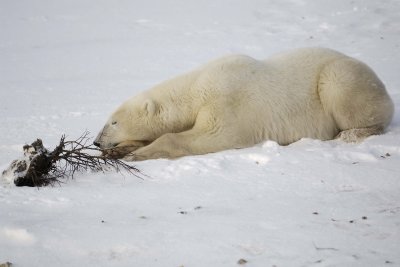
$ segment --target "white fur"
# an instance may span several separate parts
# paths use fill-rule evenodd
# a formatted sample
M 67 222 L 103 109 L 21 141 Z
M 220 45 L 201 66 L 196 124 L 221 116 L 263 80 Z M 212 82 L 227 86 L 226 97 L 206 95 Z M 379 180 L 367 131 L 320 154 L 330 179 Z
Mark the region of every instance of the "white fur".
M 124 147 L 132 146 L 131 153 L 124 158 L 128 160 L 143 160 L 163 157 L 170 158 L 221 151 L 227 149 L 248 147 L 266 140 L 273 140 L 284 146 L 305 137 L 326 140 L 332 139 L 339 135 L 344 141 L 358 141 L 370 135 L 381 133 L 390 122 L 393 114 L 393 104 L 383 84 L 371 69 L 363 63 L 333 50 L 321 48 L 305 48 L 278 55 L 263 61 L 256 60 L 250 57 L 238 55 L 224 57 L 211 62 L 198 69 L 165 82 L 130 99 L 121 105 L 111 117 L 95 141 L 103 148 Z

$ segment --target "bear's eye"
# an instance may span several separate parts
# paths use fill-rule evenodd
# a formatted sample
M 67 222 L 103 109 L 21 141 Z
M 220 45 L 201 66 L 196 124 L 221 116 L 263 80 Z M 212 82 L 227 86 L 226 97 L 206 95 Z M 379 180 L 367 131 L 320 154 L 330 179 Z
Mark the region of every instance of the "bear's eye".
M 114 121 L 110 124 L 115 125 L 117 124 L 117 121 Z

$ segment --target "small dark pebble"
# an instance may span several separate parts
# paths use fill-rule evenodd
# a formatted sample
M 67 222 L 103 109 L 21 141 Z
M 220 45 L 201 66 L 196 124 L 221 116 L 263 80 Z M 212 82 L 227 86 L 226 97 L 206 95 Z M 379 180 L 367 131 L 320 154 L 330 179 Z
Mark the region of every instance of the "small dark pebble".
M 141 216 L 138 218 L 143 219 L 147 219 L 147 217 L 145 216 Z
M 202 206 L 198 206 L 193 209 L 196 210 L 202 209 Z
M 243 265 L 247 263 L 247 260 L 243 259 L 239 259 L 237 263 L 240 265 Z
M 320 214 L 318 212 L 313 212 L 312 214 L 316 215 Z
M 358 162 L 352 162 L 353 165 L 360 163 Z
M 354 220 L 350 220 L 349 223 L 354 223 Z
M 385 156 L 390 157 L 392 155 L 390 153 L 386 153 Z
M 103 220 L 101 220 L 101 223 L 105 223 L 105 221 Z
M 368 219 L 367 216 L 363 216 L 362 218 L 363 220 L 367 220 Z
M 393 262 L 386 260 L 385 263 L 388 264 L 392 264 Z
M 185 214 L 184 215 L 188 213 L 185 211 L 181 211 L 177 213 L 181 214 Z

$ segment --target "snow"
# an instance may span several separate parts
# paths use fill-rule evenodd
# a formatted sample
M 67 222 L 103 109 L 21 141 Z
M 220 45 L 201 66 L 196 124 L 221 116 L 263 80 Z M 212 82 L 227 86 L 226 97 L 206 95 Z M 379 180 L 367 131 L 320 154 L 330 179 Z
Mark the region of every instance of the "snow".
M 9 261 L 19 266 L 237 266 L 240 259 L 247 260 L 246 266 L 400 266 L 400 80 L 399 76 L 400 48 L 400 3 L 396 0 L 379 1 L 365 0 L 310 1 L 298 0 L 221 0 L 111 1 L 71 0 L 54 1 L 2 0 L 0 7 L 0 170 L 6 169 L 11 161 L 22 156 L 22 145 L 41 137 L 48 148 L 53 149 L 63 133 L 70 138 L 77 138 L 87 129 L 95 135 L 113 109 L 128 97 L 174 75 L 187 71 L 213 58 L 232 53 L 247 54 L 256 58 L 265 58 L 277 52 L 303 46 L 323 46 L 332 48 L 358 58 L 370 65 L 383 80 L 397 108 L 393 121 L 385 135 L 371 137 L 359 144 L 304 139 L 285 147 L 269 141 L 251 148 L 171 160 L 150 160 L 133 164 L 147 175 L 143 180 L 128 175 L 83 173 L 59 186 L 42 188 L 18 188 L 4 184 L 0 186 L 0 263 Z

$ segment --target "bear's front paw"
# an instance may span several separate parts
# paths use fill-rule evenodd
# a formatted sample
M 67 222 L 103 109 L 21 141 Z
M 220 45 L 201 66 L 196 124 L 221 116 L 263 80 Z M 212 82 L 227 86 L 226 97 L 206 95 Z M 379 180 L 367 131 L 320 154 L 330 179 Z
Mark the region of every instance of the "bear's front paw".
M 115 159 L 119 159 L 123 157 L 124 157 L 125 154 L 121 153 L 122 152 L 117 149 L 106 149 L 102 150 L 102 156 L 104 156 L 106 158 Z
M 126 157 L 126 156 L 139 148 L 143 147 L 145 144 L 144 142 L 132 141 L 126 141 L 128 142 L 123 142 L 116 146 L 116 147 L 105 149 L 102 151 L 102 155 L 108 158 L 119 159 Z
M 150 159 L 162 158 L 162 156 L 157 156 L 146 153 L 146 151 L 138 150 L 134 152 L 132 152 L 128 154 L 123 157 L 123 160 L 128 161 L 142 161 Z
M 113 147 L 115 148 L 105 149 L 102 151 L 102 155 L 107 158 L 118 159 L 120 159 L 124 157 L 135 149 L 131 147 Z
M 136 161 L 136 157 L 135 153 L 130 153 L 126 155 L 122 158 L 124 161 Z

